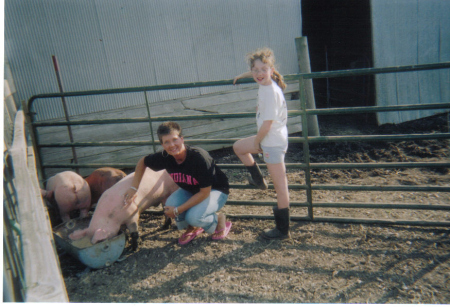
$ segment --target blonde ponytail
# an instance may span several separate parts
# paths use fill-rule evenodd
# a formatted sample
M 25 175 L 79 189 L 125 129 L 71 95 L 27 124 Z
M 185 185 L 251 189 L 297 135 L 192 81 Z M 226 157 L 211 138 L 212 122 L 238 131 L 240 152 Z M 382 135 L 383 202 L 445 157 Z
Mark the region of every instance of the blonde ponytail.
M 286 84 L 282 75 L 281 75 L 275 68 L 272 77 L 272 79 L 276 82 L 279 87 L 283 90 L 286 88 Z

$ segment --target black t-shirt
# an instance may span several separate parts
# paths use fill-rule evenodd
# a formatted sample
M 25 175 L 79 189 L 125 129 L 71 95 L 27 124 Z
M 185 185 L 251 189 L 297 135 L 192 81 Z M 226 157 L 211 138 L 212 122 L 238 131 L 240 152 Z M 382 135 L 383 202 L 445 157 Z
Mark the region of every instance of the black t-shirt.
M 210 156 L 208 152 L 202 148 L 185 145 L 187 152 L 186 160 L 180 164 L 177 163 L 174 157 L 164 152 L 156 152 L 158 153 L 148 155 L 144 160 L 144 164 L 152 170 L 157 171 L 165 169 L 170 175 L 176 184 L 180 187 L 194 194 L 198 193 L 200 189 L 211 186 L 213 189 L 218 190 L 226 194 L 229 194 L 229 186 L 228 179 L 215 163 L 214 159 Z

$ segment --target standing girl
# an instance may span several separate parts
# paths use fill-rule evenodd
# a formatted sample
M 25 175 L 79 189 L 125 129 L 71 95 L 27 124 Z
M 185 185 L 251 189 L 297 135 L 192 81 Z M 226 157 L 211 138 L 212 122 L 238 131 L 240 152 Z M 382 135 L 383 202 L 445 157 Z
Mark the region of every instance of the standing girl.
M 289 198 L 288 185 L 284 160 L 288 145 L 287 116 L 287 108 L 283 90 L 287 87 L 282 77 L 275 68 L 275 58 L 272 50 L 268 48 L 263 48 L 248 54 L 247 61 L 251 70 L 234 78 L 234 85 L 238 79 L 252 77 L 259 85 L 256 115 L 258 134 L 238 141 L 233 146 L 234 151 L 250 173 L 249 182 L 263 190 L 268 187 L 258 166 L 253 158 L 252 154 L 262 153 L 277 194 L 277 206 L 273 208 L 276 226 L 274 229 L 264 231 L 262 236 L 268 239 L 282 239 L 290 237 L 289 228 L 290 217 L 289 212 Z

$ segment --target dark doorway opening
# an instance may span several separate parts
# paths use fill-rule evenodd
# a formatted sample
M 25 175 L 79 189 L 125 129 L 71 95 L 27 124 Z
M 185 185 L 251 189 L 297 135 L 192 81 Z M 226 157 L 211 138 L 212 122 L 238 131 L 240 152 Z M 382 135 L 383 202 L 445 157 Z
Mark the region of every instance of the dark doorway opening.
M 337 1 L 321 0 L 302 0 L 302 23 L 303 35 L 307 36 L 310 54 L 311 71 L 315 72 L 320 71 L 365 68 L 373 67 L 372 52 L 372 38 L 370 4 L 370 0 L 341 0 Z M 363 106 L 373 106 L 375 102 L 374 83 L 373 76 L 350 77 L 322 79 L 313 80 L 316 103 L 316 108 L 329 108 Z

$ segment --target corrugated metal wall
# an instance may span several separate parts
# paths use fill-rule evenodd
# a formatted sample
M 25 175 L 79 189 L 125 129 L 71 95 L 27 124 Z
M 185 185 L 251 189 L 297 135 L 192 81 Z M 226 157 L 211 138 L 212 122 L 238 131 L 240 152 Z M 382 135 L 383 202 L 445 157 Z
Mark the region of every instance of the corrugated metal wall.
M 59 91 L 52 62 L 52 55 L 56 55 L 60 66 L 65 91 L 77 91 L 229 79 L 246 70 L 245 54 L 259 47 L 268 46 L 274 49 L 281 74 L 298 73 L 297 57 L 294 38 L 301 36 L 301 9 L 300 0 L 152 0 L 24 0 L 18 1 L 6 0 L 5 5 L 5 55 L 9 62 L 17 90 L 18 99 L 22 101 L 36 94 Z M 67 98 L 71 115 L 88 113 L 136 105 L 144 103 L 144 96 L 140 94 L 125 95 L 121 94 L 89 98 Z M 225 89 L 220 87 L 148 93 L 150 101 L 160 101 L 212 92 Z M 60 99 L 35 104 L 40 119 L 63 117 Z
M 381 67 L 432 63 L 450 61 L 450 1 L 436 0 L 372 0 L 373 50 L 375 67 Z M 450 70 L 441 70 L 381 75 L 376 77 L 377 105 L 381 106 L 392 105 L 433 103 L 450 101 Z M 378 120 L 380 124 L 389 123 L 398 123 L 432 115 L 440 111 L 429 111 L 390 112 L 378 114 Z

